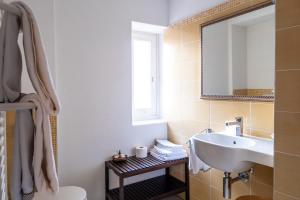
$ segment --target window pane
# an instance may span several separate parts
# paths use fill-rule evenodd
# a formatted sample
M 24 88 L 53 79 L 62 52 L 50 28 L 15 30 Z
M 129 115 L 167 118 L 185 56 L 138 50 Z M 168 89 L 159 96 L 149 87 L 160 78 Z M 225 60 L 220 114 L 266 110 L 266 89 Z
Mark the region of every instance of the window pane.
M 152 88 L 151 61 L 151 49 L 152 49 L 151 45 L 151 41 L 139 40 L 134 40 L 133 54 L 134 76 L 134 108 L 137 109 L 151 109 L 152 105 Z

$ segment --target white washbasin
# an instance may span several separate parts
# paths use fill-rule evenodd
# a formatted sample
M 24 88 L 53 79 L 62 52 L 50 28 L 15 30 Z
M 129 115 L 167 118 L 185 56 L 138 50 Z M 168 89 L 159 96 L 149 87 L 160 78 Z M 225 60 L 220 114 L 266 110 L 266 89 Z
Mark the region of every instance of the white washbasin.
M 212 167 L 220 170 L 226 172 L 238 172 L 236 173 L 244 172 L 248 170 L 256 163 L 268 166 L 273 168 L 273 154 L 274 144 L 272 140 L 244 137 L 232 136 L 226 135 L 222 133 L 207 133 L 203 134 L 196 135 L 191 138 L 195 146 L 195 150 L 198 157 L 204 162 Z

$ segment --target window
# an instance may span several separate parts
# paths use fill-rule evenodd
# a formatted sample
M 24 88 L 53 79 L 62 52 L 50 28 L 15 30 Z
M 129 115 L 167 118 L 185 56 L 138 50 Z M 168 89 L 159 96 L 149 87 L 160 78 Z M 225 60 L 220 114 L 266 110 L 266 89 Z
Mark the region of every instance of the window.
M 141 32 L 133 32 L 132 41 L 132 53 L 133 75 L 133 121 L 155 119 L 159 117 L 158 106 L 159 93 L 158 86 L 158 34 L 149 33 Z

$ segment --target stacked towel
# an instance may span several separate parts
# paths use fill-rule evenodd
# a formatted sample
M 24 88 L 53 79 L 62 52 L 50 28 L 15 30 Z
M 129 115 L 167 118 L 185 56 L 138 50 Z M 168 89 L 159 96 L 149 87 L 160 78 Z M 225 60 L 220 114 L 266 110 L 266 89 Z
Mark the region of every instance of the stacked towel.
M 170 142 L 167 140 L 156 140 L 156 145 L 150 150 L 150 154 L 156 158 L 160 160 L 166 161 L 180 159 L 187 157 L 187 154 L 182 145 L 178 145 Z

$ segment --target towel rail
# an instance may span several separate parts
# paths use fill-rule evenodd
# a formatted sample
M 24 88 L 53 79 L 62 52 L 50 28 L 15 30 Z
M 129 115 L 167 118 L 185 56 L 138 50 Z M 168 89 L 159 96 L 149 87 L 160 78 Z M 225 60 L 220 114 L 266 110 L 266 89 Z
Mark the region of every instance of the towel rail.
M 36 106 L 32 103 L 0 103 L 0 111 L 12 111 L 19 110 L 34 109 Z
M 21 16 L 21 14 L 22 16 L 21 11 L 14 7 L 6 3 L 0 2 L 0 9 L 7 11 L 18 16 Z
M 0 155 L 0 199 L 3 200 L 7 200 L 7 188 L 6 184 L 7 176 L 7 163 L 6 159 L 7 155 L 6 150 L 6 117 L 4 112 L 0 112 L 0 150 L 1 148 Z

